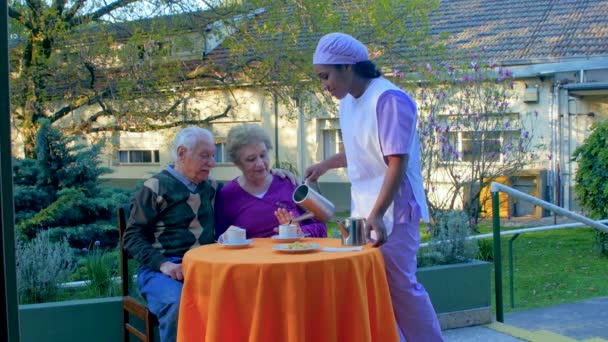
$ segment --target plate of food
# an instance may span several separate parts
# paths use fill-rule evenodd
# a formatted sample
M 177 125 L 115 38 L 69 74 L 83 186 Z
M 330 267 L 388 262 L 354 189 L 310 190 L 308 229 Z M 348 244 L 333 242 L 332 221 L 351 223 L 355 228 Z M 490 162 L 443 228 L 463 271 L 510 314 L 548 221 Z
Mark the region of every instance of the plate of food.
M 272 247 L 273 250 L 285 253 L 290 253 L 294 254 L 299 253 L 305 253 L 317 250 L 320 248 L 320 244 L 310 243 L 304 243 L 295 241 L 297 242 L 283 244 L 279 244 Z

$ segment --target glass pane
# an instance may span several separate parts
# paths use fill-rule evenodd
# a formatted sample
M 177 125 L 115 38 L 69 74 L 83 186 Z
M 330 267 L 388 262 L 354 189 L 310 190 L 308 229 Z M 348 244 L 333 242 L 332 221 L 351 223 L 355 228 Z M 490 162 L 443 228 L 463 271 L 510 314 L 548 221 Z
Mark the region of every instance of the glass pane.
M 336 153 L 336 130 L 324 130 L 322 131 L 323 137 L 323 159 L 326 159 L 330 157 Z
M 129 159 L 131 163 L 151 163 L 152 159 L 151 158 L 152 156 L 151 151 L 129 151 Z
M 128 157 L 128 151 L 119 151 L 118 155 L 119 157 L 119 162 L 122 163 L 127 163 L 129 162 Z
M 215 144 L 215 161 L 216 163 L 220 163 L 224 162 L 224 144 L 222 143 L 219 143 Z
M 154 153 L 154 162 L 157 163 L 160 161 L 159 154 L 159 150 L 155 150 L 153 151 Z

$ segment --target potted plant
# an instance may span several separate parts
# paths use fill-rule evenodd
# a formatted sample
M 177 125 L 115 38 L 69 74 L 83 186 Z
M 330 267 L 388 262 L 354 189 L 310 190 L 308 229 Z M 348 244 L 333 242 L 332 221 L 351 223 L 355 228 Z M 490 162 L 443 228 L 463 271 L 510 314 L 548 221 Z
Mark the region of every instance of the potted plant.
M 451 211 L 436 212 L 433 216 L 433 222 L 430 228 L 432 237 L 428 244 L 422 245 L 419 253 L 417 277 L 428 292 L 439 319 L 442 329 L 454 328 L 487 323 L 491 322 L 491 263 L 484 261 L 476 260 L 478 245 L 476 240 L 466 240 L 472 230 L 468 215 L 461 211 Z

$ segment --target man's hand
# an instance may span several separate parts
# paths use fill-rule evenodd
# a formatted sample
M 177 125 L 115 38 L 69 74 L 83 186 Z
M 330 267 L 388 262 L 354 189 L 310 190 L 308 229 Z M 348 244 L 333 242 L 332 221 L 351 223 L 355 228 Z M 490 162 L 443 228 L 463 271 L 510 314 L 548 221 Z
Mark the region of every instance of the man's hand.
M 376 240 L 373 245 L 373 247 L 379 247 L 384 244 L 387 240 L 388 236 L 387 235 L 386 228 L 383 220 L 381 216 L 369 216 L 366 221 L 369 227 L 370 231 L 374 231 L 376 236 Z
M 170 277 L 175 280 L 181 281 L 184 279 L 182 270 L 182 266 L 181 264 L 177 264 L 169 261 L 166 261 L 160 265 L 160 271 L 164 274 Z
M 289 179 L 293 185 L 297 186 L 301 183 L 299 179 L 291 172 L 283 169 L 277 168 L 273 168 L 269 171 L 273 174 L 281 178 L 289 178 Z

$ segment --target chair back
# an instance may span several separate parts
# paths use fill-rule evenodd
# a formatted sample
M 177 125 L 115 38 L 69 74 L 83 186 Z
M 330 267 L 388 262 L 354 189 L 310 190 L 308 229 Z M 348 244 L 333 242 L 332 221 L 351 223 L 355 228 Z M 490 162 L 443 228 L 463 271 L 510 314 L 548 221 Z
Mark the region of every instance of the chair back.
M 124 234 L 126 229 L 128 217 L 129 217 L 131 205 L 127 203 L 128 204 L 122 204 L 118 206 L 117 211 L 118 228 L 120 251 L 120 273 L 122 285 L 121 286 L 121 290 L 122 296 L 129 296 L 129 291 L 131 280 L 129 273 L 128 260 L 130 256 L 124 245 Z

